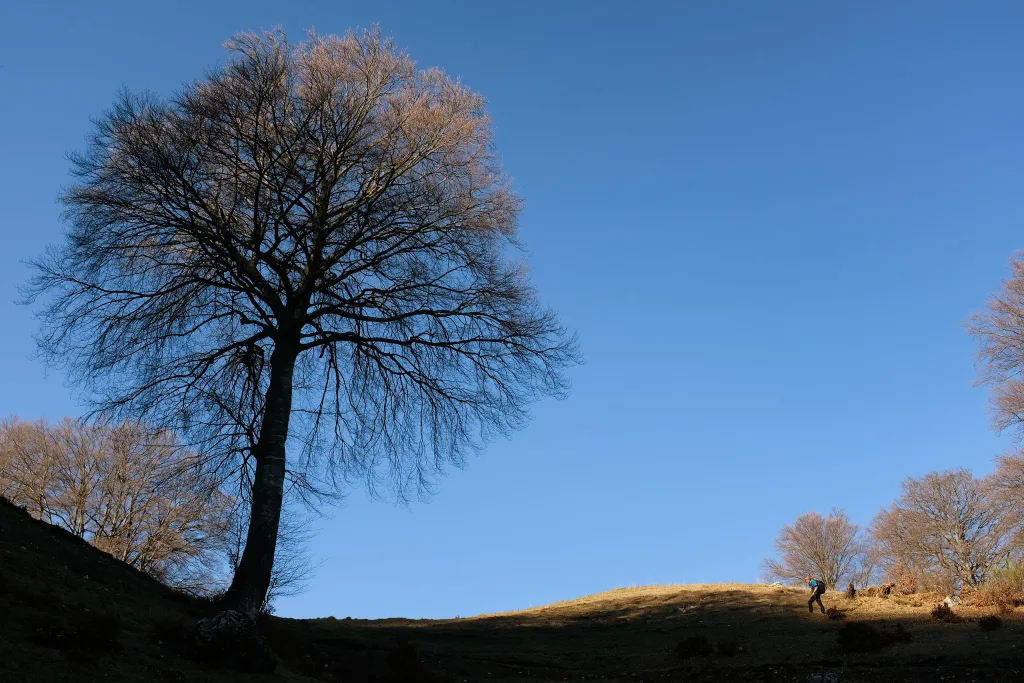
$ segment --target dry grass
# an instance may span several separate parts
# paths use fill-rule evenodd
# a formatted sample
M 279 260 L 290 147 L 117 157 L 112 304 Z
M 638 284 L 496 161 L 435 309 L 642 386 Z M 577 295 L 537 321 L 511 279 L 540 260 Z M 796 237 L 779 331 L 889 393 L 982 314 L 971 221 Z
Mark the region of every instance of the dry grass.
M 730 583 L 623 588 L 539 607 L 451 620 L 314 620 L 282 623 L 297 641 L 338 642 L 337 658 L 347 657 L 356 641 L 363 652 L 374 643 L 391 642 L 399 632 L 415 644 L 427 670 L 454 675 L 454 680 L 484 680 L 500 678 L 507 681 L 586 679 L 613 680 L 644 680 L 803 681 L 823 672 L 843 670 L 843 682 L 933 680 L 937 666 L 950 671 L 944 680 L 1016 680 L 1021 670 L 1016 648 L 1024 629 L 1023 614 L 1013 614 L 999 631 L 985 632 L 978 628 L 978 618 L 993 613 L 991 609 L 960 608 L 963 624 L 936 623 L 929 612 L 941 596 L 929 594 L 847 598 L 844 592 L 828 592 L 822 597 L 826 607 L 844 615 L 842 621 L 807 612 L 808 590 Z

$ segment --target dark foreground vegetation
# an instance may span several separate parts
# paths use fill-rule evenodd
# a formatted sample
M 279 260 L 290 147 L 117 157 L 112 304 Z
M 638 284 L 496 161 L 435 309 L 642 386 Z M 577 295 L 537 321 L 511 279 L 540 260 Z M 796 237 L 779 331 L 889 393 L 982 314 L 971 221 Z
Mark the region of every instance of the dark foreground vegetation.
M 955 608 L 957 620 L 934 619 L 932 595 L 847 597 L 842 593 L 826 593 L 826 605 L 844 613 L 840 620 L 807 614 L 804 591 L 760 585 L 726 584 L 623 589 L 527 611 L 451 620 L 355 620 L 333 616 L 309 621 L 262 617 L 256 630 L 225 646 L 198 642 L 195 622 L 218 611 L 212 604 L 173 591 L 61 529 L 31 518 L 26 512 L 0 500 L 0 681 L 48 682 L 77 681 L 474 681 L 479 680 L 732 681 L 1021 681 L 1024 663 L 1018 652 L 1024 627 L 1019 609 L 1007 610 L 994 619 L 996 608 Z

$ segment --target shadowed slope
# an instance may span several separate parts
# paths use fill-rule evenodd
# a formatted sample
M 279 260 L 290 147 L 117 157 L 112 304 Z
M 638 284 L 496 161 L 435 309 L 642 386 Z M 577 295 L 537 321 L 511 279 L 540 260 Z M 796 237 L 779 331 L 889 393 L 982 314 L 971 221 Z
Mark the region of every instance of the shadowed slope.
M 100 551 L 62 529 L 34 519 L 23 510 L 0 499 L 0 682 L 120 681 L 309 681 L 282 670 L 274 675 L 256 676 L 210 667 L 179 657 L 168 635 L 176 635 L 184 625 L 206 614 L 203 605 Z
M 206 666 L 181 657 L 173 636 L 180 626 L 203 615 L 209 607 L 172 591 L 56 527 L 31 519 L 24 511 L 0 501 L 0 681 L 299 681 L 394 682 L 586 680 L 627 681 L 697 680 L 716 681 L 874 681 L 1004 681 L 1024 680 L 1020 643 L 1024 630 L 1020 614 L 1002 615 L 1002 622 L 987 632 L 978 621 L 993 610 L 957 609 L 961 623 L 939 622 L 929 614 L 938 596 L 917 595 L 849 600 L 841 593 L 827 593 L 822 600 L 844 618 L 832 620 L 807 612 L 805 590 L 741 584 L 684 585 L 621 589 L 522 611 L 445 620 L 266 619 L 262 628 L 284 665 L 273 675 L 257 676 Z M 867 652 L 843 651 L 838 641 L 842 629 L 855 650 L 863 645 Z M 911 639 L 896 638 L 895 624 L 903 624 Z

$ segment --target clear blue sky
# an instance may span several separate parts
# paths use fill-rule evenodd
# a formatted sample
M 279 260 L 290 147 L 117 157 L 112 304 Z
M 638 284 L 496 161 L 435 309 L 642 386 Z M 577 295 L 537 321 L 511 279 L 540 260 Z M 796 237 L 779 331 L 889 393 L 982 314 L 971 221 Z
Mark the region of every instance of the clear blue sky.
M 1024 5 L 1013 2 L 558 3 L 176 2 L 32 3 L 10 0 L 0 5 L 0 321 L 0 414 L 55 417 L 81 412 L 61 379 L 31 360 L 33 319 L 12 301 L 28 271 L 20 264 L 62 234 L 55 197 L 68 180 L 65 153 L 81 147 L 91 123 L 123 86 L 166 94 L 224 58 L 220 43 L 236 31 L 283 25 L 295 39 L 310 25 L 327 34 L 377 22 L 424 66 L 441 65 L 488 98 L 504 160 L 528 206 L 521 224 L 537 286 L 569 327 L 578 330 L 588 363 L 574 372 L 571 399 L 537 404 L 532 424 L 444 479 L 434 500 L 405 509 L 368 501 L 360 490 L 322 523 L 312 553 L 325 560 L 308 593 L 279 605 L 286 616 L 439 617 L 521 608 L 630 584 L 755 580 L 778 527 L 803 512 L 843 506 L 862 524 L 894 496 L 903 477 L 961 464 L 983 473 L 1008 442 L 989 431 L 984 389 L 973 387 L 973 346 L 961 325 L 1006 275 L 1009 256 L 1024 245 Z

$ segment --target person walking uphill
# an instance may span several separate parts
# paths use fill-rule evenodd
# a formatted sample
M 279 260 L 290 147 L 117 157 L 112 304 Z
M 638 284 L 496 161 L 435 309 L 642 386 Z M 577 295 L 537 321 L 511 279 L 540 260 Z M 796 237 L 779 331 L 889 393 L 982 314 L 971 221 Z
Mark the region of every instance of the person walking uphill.
M 812 595 L 808 602 L 808 607 L 810 612 L 813 613 L 813 606 L 816 601 L 823 615 L 825 613 L 825 609 L 821 601 L 821 595 L 825 592 L 826 588 L 825 584 L 821 580 L 813 579 L 807 576 L 805 580 L 812 590 Z

